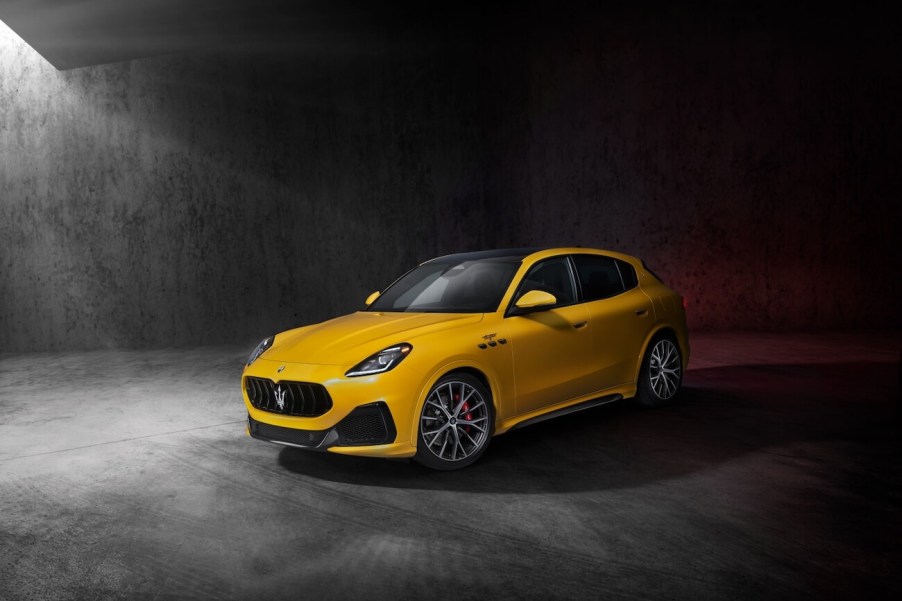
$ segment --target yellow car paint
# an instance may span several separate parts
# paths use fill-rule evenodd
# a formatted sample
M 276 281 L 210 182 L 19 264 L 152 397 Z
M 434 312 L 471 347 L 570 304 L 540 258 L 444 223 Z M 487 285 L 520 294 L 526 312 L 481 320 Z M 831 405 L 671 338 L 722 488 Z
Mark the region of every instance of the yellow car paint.
M 389 408 L 398 435 L 388 444 L 356 446 L 330 446 L 328 452 L 379 457 L 410 457 L 417 453 L 418 430 L 423 406 L 435 382 L 448 373 L 463 369 L 479 376 L 488 384 L 494 409 L 493 433 L 499 435 L 520 423 L 592 399 L 610 395 L 635 396 L 641 367 L 650 341 L 660 332 L 667 329 L 681 351 L 683 371 L 688 364 L 689 346 L 682 299 L 647 271 L 640 259 L 619 253 L 578 247 L 541 250 L 524 256 L 496 311 L 487 313 L 428 313 L 363 311 L 276 334 L 272 346 L 243 371 L 243 379 L 251 376 L 279 382 L 311 382 L 323 385 L 333 400 L 331 409 L 317 417 L 299 417 L 258 409 L 251 403 L 246 385 L 242 386 L 243 398 L 250 418 L 258 423 L 292 429 L 321 431 L 333 428 L 359 406 L 381 401 Z M 635 270 L 639 285 L 613 297 L 516 315 L 508 312 L 520 281 L 533 265 L 550 257 L 577 255 L 603 255 L 629 263 Z M 409 355 L 388 372 L 355 377 L 345 375 L 354 365 L 386 348 L 402 343 L 413 345 Z M 545 304 L 548 294 L 541 292 L 523 300 Z M 375 293 L 367 299 L 368 306 L 377 299 Z

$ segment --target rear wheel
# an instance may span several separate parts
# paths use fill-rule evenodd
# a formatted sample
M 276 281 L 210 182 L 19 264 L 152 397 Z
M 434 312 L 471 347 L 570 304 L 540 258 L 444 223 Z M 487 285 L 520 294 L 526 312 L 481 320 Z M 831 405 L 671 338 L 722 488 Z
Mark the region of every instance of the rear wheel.
M 433 469 L 446 470 L 459 469 L 473 464 L 487 448 L 492 433 L 493 410 L 490 392 L 480 380 L 468 374 L 452 373 L 441 378 L 432 388 L 424 404 L 419 420 L 417 453 L 414 458 L 418 462 Z
M 651 343 L 642 364 L 637 385 L 637 402 L 641 405 L 647 407 L 655 407 L 660 406 L 670 401 L 676 396 L 680 389 L 682 381 L 682 359 L 679 347 L 674 340 L 668 337 L 659 337 Z

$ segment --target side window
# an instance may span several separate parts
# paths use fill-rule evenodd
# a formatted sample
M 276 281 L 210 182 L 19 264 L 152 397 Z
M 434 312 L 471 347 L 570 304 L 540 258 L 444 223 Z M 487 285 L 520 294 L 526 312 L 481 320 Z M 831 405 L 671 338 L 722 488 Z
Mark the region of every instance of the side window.
M 518 299 L 527 292 L 533 290 L 541 290 L 555 296 L 558 302 L 555 306 L 567 305 L 575 302 L 576 296 L 574 284 L 569 264 L 566 257 L 559 257 L 544 261 L 532 267 L 521 283 L 513 299 Z
M 619 294 L 625 290 L 624 282 L 616 261 L 612 258 L 598 255 L 574 255 L 573 258 L 581 285 L 584 301 L 591 301 L 610 297 Z
M 619 260 L 615 260 L 620 272 L 621 277 L 623 281 L 625 290 L 629 290 L 636 287 L 638 283 L 637 275 L 634 267 L 625 261 Z

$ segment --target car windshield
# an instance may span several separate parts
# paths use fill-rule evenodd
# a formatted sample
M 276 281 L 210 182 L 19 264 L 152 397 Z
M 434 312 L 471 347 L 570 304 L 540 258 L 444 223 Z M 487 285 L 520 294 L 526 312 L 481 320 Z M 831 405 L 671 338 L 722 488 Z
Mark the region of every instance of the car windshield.
M 369 307 L 368 311 L 391 312 L 483 313 L 496 310 L 519 265 L 520 260 L 502 259 L 481 259 L 469 261 L 430 261 L 410 271 L 394 283 Z

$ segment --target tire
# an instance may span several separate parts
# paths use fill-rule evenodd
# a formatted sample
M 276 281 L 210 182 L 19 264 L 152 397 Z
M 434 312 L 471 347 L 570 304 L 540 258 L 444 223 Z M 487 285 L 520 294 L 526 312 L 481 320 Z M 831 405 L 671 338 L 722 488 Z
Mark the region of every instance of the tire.
M 674 400 L 679 392 L 682 382 L 683 371 L 682 366 L 682 355 L 678 344 L 671 338 L 667 336 L 659 336 L 650 343 L 643 360 L 639 375 L 636 400 L 638 404 L 644 407 L 658 407 Z
M 452 470 L 464 468 L 474 463 L 485 451 L 493 433 L 494 415 L 491 394 L 482 382 L 467 373 L 452 373 L 444 376 L 434 385 L 427 396 L 418 420 L 418 435 L 417 452 L 413 459 L 426 467 L 438 470 Z

